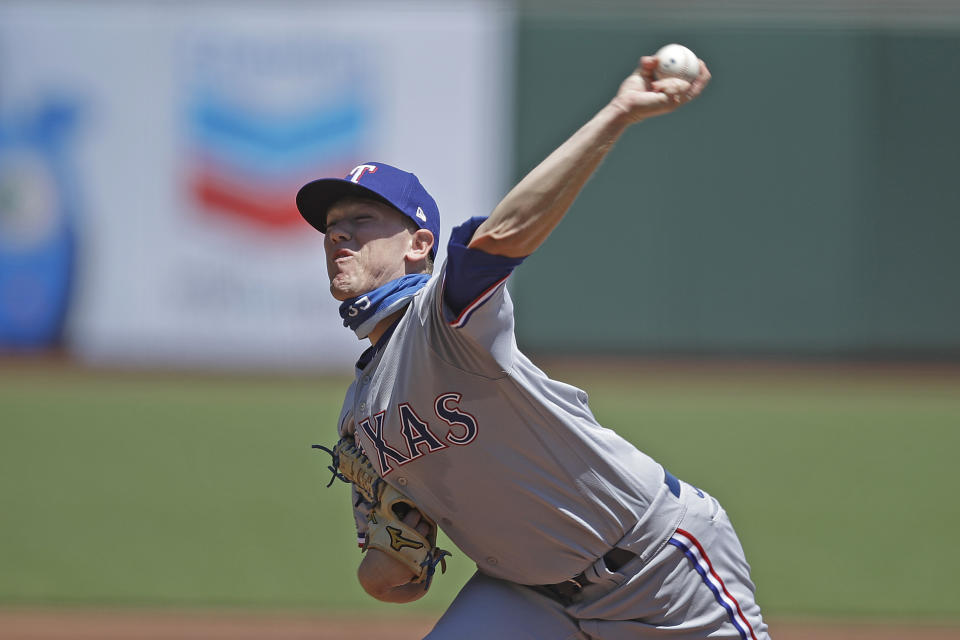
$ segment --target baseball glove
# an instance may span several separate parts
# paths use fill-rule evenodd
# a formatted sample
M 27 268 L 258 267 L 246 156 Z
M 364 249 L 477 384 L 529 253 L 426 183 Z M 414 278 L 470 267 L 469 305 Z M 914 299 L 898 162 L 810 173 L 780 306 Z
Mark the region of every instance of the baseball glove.
M 411 583 L 421 583 L 428 589 L 437 565 L 441 565 L 441 573 L 446 571 L 445 557 L 452 554 L 436 546 L 437 524 L 418 509 L 422 518 L 430 527 L 430 533 L 425 536 L 402 521 L 410 510 L 418 508 L 411 499 L 382 479 L 376 472 L 367 458 L 356 445 L 352 437 L 341 437 L 332 450 L 320 445 L 312 445 L 330 454 L 333 460 L 328 468 L 334 473 L 327 487 L 337 479 L 353 484 L 359 494 L 369 505 L 368 530 L 363 550 L 377 549 L 405 565 L 414 575 Z

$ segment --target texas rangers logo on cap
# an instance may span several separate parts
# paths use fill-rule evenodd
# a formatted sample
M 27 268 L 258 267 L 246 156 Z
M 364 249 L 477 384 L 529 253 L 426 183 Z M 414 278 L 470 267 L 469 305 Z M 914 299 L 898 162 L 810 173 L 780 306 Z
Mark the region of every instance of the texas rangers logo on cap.
M 431 253 L 434 258 L 440 237 L 440 216 L 436 203 L 414 174 L 381 162 L 365 162 L 352 168 L 344 178 L 323 178 L 311 182 L 301 188 L 296 197 L 298 210 L 306 221 L 321 232 L 326 233 L 326 218 L 329 208 L 337 201 L 346 196 L 355 196 L 371 198 L 390 205 L 412 220 L 420 228 L 430 230 L 434 237 L 434 244 Z
M 377 172 L 377 166 L 369 164 L 362 164 L 355 167 L 348 173 L 347 178 L 354 183 L 358 183 L 361 177 L 367 172 Z

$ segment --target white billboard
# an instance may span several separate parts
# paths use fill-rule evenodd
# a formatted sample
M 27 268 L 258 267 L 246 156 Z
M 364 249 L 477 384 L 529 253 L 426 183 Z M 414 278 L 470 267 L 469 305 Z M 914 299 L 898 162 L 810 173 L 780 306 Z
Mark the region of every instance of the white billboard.
M 316 176 L 341 175 L 360 161 L 379 160 L 413 171 L 436 198 L 443 218 L 442 245 L 455 222 L 489 212 L 505 190 L 511 141 L 509 127 L 512 15 L 493 2 L 344 3 L 202 3 L 10 2 L 0 5 L 0 166 L 16 202 L 1 219 L 44 219 L 56 231 L 43 249 L 60 260 L 42 259 L 48 284 L 23 278 L 23 251 L 0 264 L 14 286 L 0 278 L 0 295 L 25 327 L 23 291 L 49 288 L 49 315 L 64 312 L 66 345 L 88 362 L 211 367 L 341 368 L 364 348 L 343 326 L 327 288 L 321 236 L 300 220 L 293 201 L 298 187 Z

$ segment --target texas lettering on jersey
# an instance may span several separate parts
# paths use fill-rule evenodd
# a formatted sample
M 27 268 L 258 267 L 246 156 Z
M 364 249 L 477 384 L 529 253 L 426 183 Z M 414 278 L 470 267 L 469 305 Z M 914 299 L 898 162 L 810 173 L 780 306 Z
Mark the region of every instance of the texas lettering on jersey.
M 387 412 L 383 411 L 358 421 L 358 442 L 369 459 L 378 463 L 381 477 L 385 477 L 395 469 L 394 465 L 401 466 L 419 457 L 445 449 L 450 445 L 463 446 L 470 444 L 478 436 L 479 424 L 475 417 L 458 407 L 463 395 L 454 391 L 437 396 L 432 407 L 433 414 L 449 428 L 441 439 L 430 427 L 429 422 L 421 418 L 420 413 L 408 402 L 402 402 L 396 405 L 394 414 L 399 421 L 402 442 L 388 443 L 384 435 L 384 426 Z

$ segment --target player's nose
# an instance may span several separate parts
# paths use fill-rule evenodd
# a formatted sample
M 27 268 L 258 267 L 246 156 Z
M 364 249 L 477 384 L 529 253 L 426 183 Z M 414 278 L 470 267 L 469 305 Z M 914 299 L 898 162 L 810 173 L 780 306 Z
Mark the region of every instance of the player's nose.
M 332 224 L 328 224 L 325 239 L 332 244 L 336 244 L 350 239 L 350 234 L 344 223 L 340 222 Z

